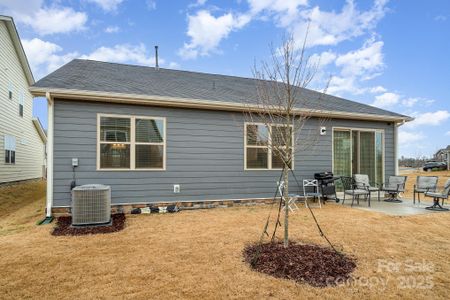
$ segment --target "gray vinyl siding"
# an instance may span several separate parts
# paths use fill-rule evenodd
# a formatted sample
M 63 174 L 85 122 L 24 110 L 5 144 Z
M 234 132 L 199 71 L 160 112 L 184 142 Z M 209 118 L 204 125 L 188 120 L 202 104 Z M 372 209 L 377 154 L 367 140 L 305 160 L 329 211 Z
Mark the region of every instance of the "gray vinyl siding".
M 280 174 L 279 170 L 244 171 L 244 140 L 243 131 L 245 119 L 241 113 L 233 112 L 128 105 L 56 100 L 55 104 L 54 137 L 54 206 L 70 206 L 70 184 L 72 177 L 71 158 L 79 158 L 79 166 L 76 170 L 77 184 L 101 183 L 112 186 L 112 203 L 147 203 L 165 201 L 183 201 L 264 198 L 272 196 Z M 166 155 L 166 171 L 96 171 L 97 113 L 162 117 L 166 117 Z M 393 125 L 385 122 L 373 122 L 342 120 L 331 120 L 326 123 L 328 130 L 327 135 L 319 137 L 316 144 L 313 148 L 297 151 L 295 159 L 295 173 L 299 180 L 312 177 L 315 172 L 332 170 L 332 126 L 385 129 L 385 168 L 386 176 L 394 174 L 394 164 Z M 317 129 L 317 120 L 311 119 L 304 129 Z M 173 194 L 173 184 L 181 184 L 180 194 Z M 290 187 L 295 192 L 297 188 Z

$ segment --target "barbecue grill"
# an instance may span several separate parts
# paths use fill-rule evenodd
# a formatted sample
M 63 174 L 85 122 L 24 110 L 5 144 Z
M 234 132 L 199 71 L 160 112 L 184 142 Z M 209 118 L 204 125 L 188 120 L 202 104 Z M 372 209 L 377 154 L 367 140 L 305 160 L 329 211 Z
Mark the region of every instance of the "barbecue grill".
M 329 171 L 327 172 L 322 172 L 316 173 L 314 174 L 314 178 L 318 180 L 319 185 L 322 196 L 327 200 L 334 200 L 337 202 L 341 201 L 340 200 L 336 194 L 336 188 L 334 182 L 339 179 L 341 178 L 339 177 L 335 177 L 333 173 Z

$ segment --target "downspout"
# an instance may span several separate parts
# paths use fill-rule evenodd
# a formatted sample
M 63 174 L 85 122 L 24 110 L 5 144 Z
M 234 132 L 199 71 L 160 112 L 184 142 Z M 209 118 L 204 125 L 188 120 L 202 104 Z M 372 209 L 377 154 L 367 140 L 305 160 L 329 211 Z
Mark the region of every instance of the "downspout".
M 395 171 L 395 175 L 398 175 L 399 173 L 398 153 L 399 146 L 398 145 L 398 127 L 402 126 L 405 122 L 405 120 L 400 121 L 402 122 L 395 122 L 394 125 L 394 153 Z
M 46 205 L 46 215 L 48 218 L 52 216 L 53 198 L 53 151 L 54 129 L 54 102 L 52 97 L 49 92 L 46 92 L 46 97 L 48 105 L 48 128 L 47 137 L 48 135 L 47 142 L 47 182 Z

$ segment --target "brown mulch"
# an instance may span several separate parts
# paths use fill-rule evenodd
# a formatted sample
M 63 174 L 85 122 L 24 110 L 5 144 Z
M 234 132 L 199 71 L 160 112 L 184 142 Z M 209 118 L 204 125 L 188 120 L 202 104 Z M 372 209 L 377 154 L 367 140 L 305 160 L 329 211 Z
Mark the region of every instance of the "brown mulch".
M 282 242 L 273 243 L 259 244 L 247 246 L 244 250 L 245 261 L 255 270 L 279 278 L 289 279 L 301 283 L 307 283 L 316 287 L 321 287 L 332 286 L 343 283 L 351 278 L 351 273 L 356 267 L 356 263 L 355 259 L 348 257 L 329 248 L 322 247 L 317 245 L 301 244 L 290 242 L 289 247 L 285 249 Z
M 57 236 L 74 236 L 94 234 L 102 234 L 115 232 L 123 230 L 125 226 L 125 219 L 126 219 L 124 214 L 112 214 L 112 224 L 105 226 L 92 226 L 74 227 L 71 225 L 72 219 L 70 216 L 65 216 L 57 218 L 57 223 L 53 230 L 52 235 Z

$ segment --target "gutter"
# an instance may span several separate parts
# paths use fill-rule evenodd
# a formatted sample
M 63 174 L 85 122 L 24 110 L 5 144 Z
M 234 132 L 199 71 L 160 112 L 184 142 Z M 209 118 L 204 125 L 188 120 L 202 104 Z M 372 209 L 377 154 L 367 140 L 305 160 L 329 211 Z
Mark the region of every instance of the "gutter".
M 200 99 L 161 96 L 155 95 L 127 94 L 123 93 L 101 92 L 72 89 L 53 89 L 37 87 L 30 87 L 29 90 L 34 96 L 44 96 L 48 93 L 51 93 L 53 98 L 68 100 L 87 101 L 92 101 L 140 105 L 145 105 L 184 108 L 192 108 L 213 110 L 240 111 L 261 112 L 262 109 L 260 105 L 220 101 L 215 101 Z M 347 119 L 380 121 L 395 122 L 406 122 L 414 119 L 407 116 L 395 116 L 379 115 L 363 113 L 355 113 L 314 109 L 294 109 L 293 114 L 309 114 L 316 117 Z M 275 106 L 273 110 L 278 110 Z

